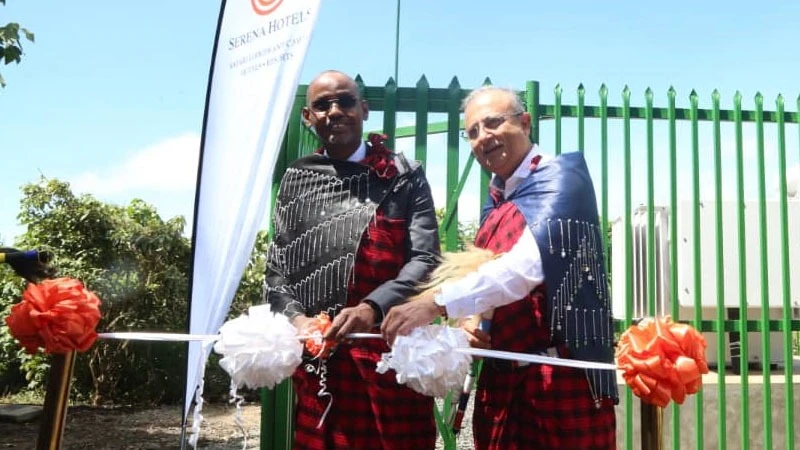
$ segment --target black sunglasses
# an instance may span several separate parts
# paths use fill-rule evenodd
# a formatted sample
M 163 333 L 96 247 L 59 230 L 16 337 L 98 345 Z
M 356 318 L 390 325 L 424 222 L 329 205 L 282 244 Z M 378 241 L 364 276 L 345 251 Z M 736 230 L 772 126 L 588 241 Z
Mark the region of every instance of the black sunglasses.
M 349 109 L 355 107 L 359 100 L 354 96 L 350 94 L 342 94 L 337 96 L 318 99 L 311 103 L 311 109 L 316 112 L 321 113 L 327 113 L 334 103 L 341 109 Z

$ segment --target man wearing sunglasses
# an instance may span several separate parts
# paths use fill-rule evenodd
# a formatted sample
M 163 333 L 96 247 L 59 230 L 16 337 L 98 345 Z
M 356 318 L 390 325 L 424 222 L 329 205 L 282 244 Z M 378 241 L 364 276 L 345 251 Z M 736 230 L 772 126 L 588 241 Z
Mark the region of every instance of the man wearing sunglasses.
M 477 328 L 478 319 L 464 325 L 473 346 L 556 357 L 603 362 L 613 362 L 613 330 L 594 188 L 583 155 L 579 152 L 553 157 L 544 156 L 530 140 L 531 117 L 524 109 L 516 93 L 495 87 L 483 87 L 472 92 L 464 101 L 465 135 L 479 164 L 494 174 L 475 245 L 503 254 L 462 279 L 444 283 L 438 293 L 391 310 L 382 324 L 383 335 L 392 343 L 397 334 L 405 334 L 443 314 L 448 317 L 492 317 L 489 333 Z M 578 369 L 555 365 L 529 364 L 485 358 L 477 389 L 473 423 L 476 449 L 554 449 L 615 450 L 615 405 L 618 400 L 615 372 Z
M 378 374 L 375 366 L 389 346 L 381 339 L 346 340 L 348 332 L 377 332 L 377 326 L 389 310 L 418 292 L 416 287 L 436 265 L 439 251 L 438 233 L 431 191 L 420 164 L 390 151 L 384 144 L 385 136 L 371 135 L 365 143 L 362 139 L 363 122 L 368 117 L 368 106 L 353 79 L 337 70 L 320 73 L 308 86 L 306 107 L 302 111 L 304 122 L 315 131 L 322 144 L 316 153 L 296 160 L 283 176 L 274 214 L 275 237 L 269 249 L 265 297 L 274 310 L 286 314 L 303 334 L 318 313 L 329 313 L 333 323 L 323 338 L 334 348 L 306 355 L 306 360 L 292 377 L 297 395 L 295 442 L 296 449 L 433 449 L 437 434 L 433 417 L 433 400 L 397 383 L 392 373 Z

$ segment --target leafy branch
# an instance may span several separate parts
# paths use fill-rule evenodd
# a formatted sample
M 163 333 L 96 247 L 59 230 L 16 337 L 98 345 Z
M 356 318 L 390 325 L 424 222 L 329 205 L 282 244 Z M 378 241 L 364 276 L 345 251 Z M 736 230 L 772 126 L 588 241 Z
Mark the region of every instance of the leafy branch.
M 34 37 L 34 33 L 14 22 L 10 22 L 4 26 L 0 27 L 0 59 L 6 65 L 13 63 L 20 64 L 23 53 L 23 48 L 21 38 L 22 36 L 30 42 L 35 42 Z M 7 84 L 0 73 L 0 87 L 4 88 Z M 5 5 L 6 0 L 0 0 L 0 4 Z

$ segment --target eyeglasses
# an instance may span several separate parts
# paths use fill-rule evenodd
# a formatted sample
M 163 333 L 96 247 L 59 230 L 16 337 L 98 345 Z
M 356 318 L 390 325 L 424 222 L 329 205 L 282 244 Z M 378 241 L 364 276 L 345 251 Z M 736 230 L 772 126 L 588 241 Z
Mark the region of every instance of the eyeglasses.
M 340 109 L 349 109 L 354 107 L 358 103 L 358 99 L 353 95 L 345 93 L 337 96 L 318 99 L 311 103 L 311 109 L 317 113 L 325 113 L 329 112 L 333 104 L 337 104 Z
M 460 136 L 467 141 L 472 141 L 477 139 L 480 133 L 481 126 L 485 130 L 495 130 L 499 127 L 510 117 L 515 117 L 523 114 L 525 111 L 518 111 L 504 114 L 485 117 L 471 126 L 470 128 L 462 131 Z

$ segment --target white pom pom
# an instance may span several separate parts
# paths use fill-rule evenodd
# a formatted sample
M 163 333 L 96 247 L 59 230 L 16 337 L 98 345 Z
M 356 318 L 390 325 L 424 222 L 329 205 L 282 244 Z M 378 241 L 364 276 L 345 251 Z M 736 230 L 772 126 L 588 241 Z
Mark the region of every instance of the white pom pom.
M 303 343 L 297 338 L 298 332 L 285 315 L 272 313 L 269 304 L 249 307 L 249 315 L 243 315 L 227 322 L 220 328 L 220 337 L 214 346 L 214 351 L 224 356 L 219 362 L 220 366 L 230 375 L 236 388 L 247 387 L 255 389 L 262 387 L 271 388 L 292 375 L 301 362 Z
M 391 353 L 384 353 L 376 368 L 377 373 L 384 373 L 389 369 L 394 369 L 398 383 L 405 384 L 417 392 L 427 396 L 444 397 L 449 392 L 461 389 L 470 367 L 471 356 L 453 351 L 453 349 L 470 347 L 466 335 L 461 329 L 435 325 L 415 328 L 408 336 L 400 336 L 395 339 Z

